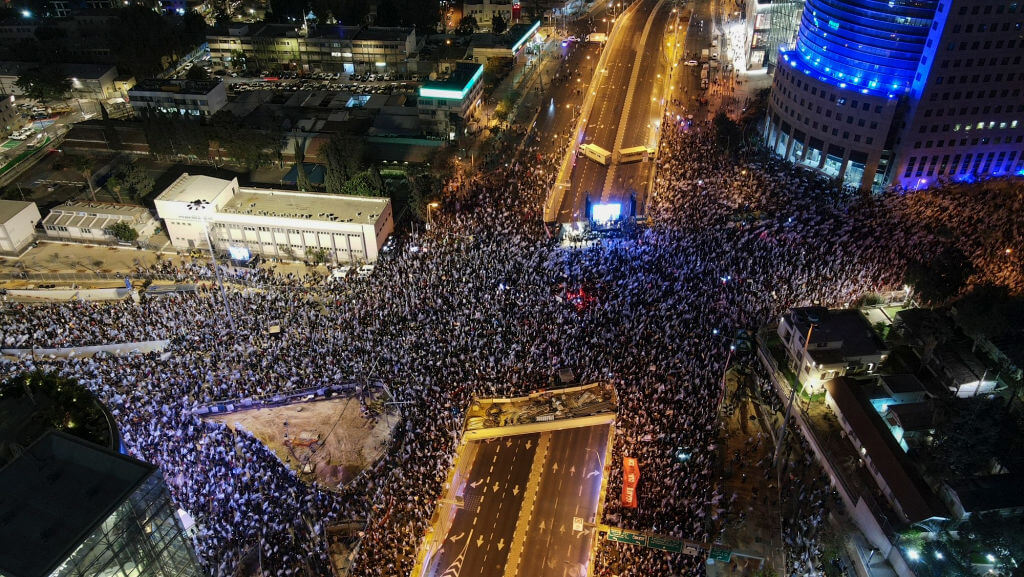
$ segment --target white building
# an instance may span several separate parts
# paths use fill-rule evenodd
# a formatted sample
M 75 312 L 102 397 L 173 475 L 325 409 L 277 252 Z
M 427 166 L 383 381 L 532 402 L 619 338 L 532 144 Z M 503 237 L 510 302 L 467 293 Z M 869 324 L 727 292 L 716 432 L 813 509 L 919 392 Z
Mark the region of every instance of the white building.
M 34 236 L 34 229 L 41 217 L 38 207 L 33 202 L 4 200 L 0 200 L 0 252 L 13 253 L 20 251 L 26 245 L 31 242 Z
M 492 26 L 492 22 L 495 15 L 500 15 L 504 20 L 507 26 L 511 26 L 513 18 L 513 4 L 512 0 L 468 0 L 463 3 L 463 17 L 469 16 L 473 16 L 478 25 L 478 29 L 483 32 L 490 31 Z
M 861 311 L 850 309 L 828 309 L 812 306 L 793 308 L 781 318 L 777 331 L 787 354 L 789 367 L 806 390 L 812 394 L 821 392 L 825 383 L 833 378 L 846 375 L 873 374 L 888 357 L 889 352 Z M 806 342 L 810 332 L 810 343 Z
M 119 222 L 125 222 L 134 228 L 142 239 L 148 238 L 154 234 L 160 225 L 146 207 L 126 204 L 75 201 L 54 207 L 42 222 L 47 237 L 57 240 L 64 240 L 94 242 L 110 242 L 116 240 L 106 229 Z
M 175 80 L 147 79 L 135 85 L 127 94 L 133 108 L 138 114 L 147 109 L 167 113 L 176 113 L 195 116 L 211 116 L 221 109 L 227 102 L 225 84 L 219 80 Z
M 158 216 L 163 219 L 172 245 L 179 250 L 207 247 L 206 226 L 216 248 L 238 258 L 248 253 L 289 260 L 313 258 L 321 250 L 327 262 L 374 262 L 380 249 L 394 228 L 390 199 L 326 194 L 312 194 L 270 189 L 241 188 L 236 181 L 184 173 L 155 199 Z
M 483 65 L 470 62 L 458 62 L 452 72 L 446 79 L 426 82 L 421 85 L 417 105 L 422 128 L 429 134 L 448 140 L 456 140 L 461 134 L 471 116 L 478 111 L 481 100 Z

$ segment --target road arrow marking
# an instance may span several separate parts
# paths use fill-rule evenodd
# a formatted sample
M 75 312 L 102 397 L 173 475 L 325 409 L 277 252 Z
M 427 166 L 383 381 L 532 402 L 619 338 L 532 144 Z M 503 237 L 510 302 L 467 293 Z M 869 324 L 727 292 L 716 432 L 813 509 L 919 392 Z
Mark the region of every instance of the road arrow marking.
M 448 540 L 453 543 L 455 543 L 465 537 L 465 532 L 461 532 L 461 533 L 455 536 L 450 537 Z
M 498 550 L 501 551 L 505 546 L 504 540 L 502 538 L 497 545 Z
M 525 447 L 528 451 L 532 446 L 532 441 L 530 440 L 528 440 L 525 445 Z
M 517 484 L 512 491 L 514 496 L 518 496 L 518 494 L 520 491 L 519 487 Z
M 553 471 L 556 472 L 558 471 L 559 467 L 558 463 L 556 461 L 553 466 Z
M 590 472 L 586 475 L 586 478 L 590 478 L 596 475 L 600 475 L 600 471 L 599 470 L 595 470 Z
M 506 441 L 506 447 L 510 447 L 512 446 L 512 442 L 510 438 L 509 440 Z
M 542 520 L 539 526 L 539 529 L 543 530 L 546 529 L 546 524 L 544 520 Z
M 576 470 L 574 464 L 570 469 L 570 475 L 573 476 L 574 476 Z
M 482 484 L 484 480 L 482 479 L 479 480 L 473 483 L 470 483 L 469 486 L 475 489 L 481 484 Z
M 481 534 L 481 536 L 477 538 L 476 544 L 479 549 L 482 545 L 484 541 L 484 539 Z
M 495 493 L 497 492 L 500 487 L 499 483 L 495 482 L 495 483 L 492 488 Z

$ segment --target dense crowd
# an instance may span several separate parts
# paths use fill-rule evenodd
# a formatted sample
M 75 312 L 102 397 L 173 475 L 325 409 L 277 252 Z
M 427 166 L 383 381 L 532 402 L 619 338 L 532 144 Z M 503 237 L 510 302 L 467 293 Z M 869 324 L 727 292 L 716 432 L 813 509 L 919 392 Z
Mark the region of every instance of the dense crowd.
M 136 275 L 159 274 L 203 286 L 198 292 L 142 297 L 142 302 L 6 305 L 0 341 L 6 346 L 41 348 L 171 338 L 170 354 L 60 359 L 23 358 L 0 365 L 3 376 L 38 367 L 74 377 L 96 392 L 114 411 L 130 453 L 161 467 L 177 503 L 197 520 L 196 546 L 202 563 L 217 575 L 230 574 L 254 549 L 264 571 L 272 575 L 329 574 L 325 527 L 350 518 L 367 520 L 352 574 L 369 577 L 408 575 L 453 455 L 463 411 L 473 395 L 518 395 L 545 385 L 557 369 L 570 367 L 582 382 L 609 378 L 618 389 L 620 404 L 613 463 L 625 455 L 636 457 L 642 468 L 639 509 L 623 509 L 617 500 L 622 470 L 612 467 L 605 518 L 613 524 L 699 541 L 715 538 L 717 512 L 727 505 L 714 482 L 717 411 L 730 341 L 721 336 L 760 326 L 795 304 L 847 305 L 865 293 L 900 289 L 906 259 L 936 252 L 950 239 L 929 231 L 926 215 L 934 210 L 950 220 L 949 208 L 901 194 L 872 197 L 850 194 L 771 161 L 732 163 L 719 158 L 708 124 L 699 123 L 665 130 L 648 226 L 625 238 L 565 250 L 542 228 L 540 206 L 560 160 L 543 154 L 537 138 L 524 143 L 522 156 L 471 181 L 434 216 L 438 225 L 429 234 L 405 238 L 370 277 L 329 284 L 316 275 L 284 276 L 265 271 L 224 271 L 241 282 L 228 291 L 236 329 L 229 328 L 207 265 L 169 260 Z M 305 484 L 253 437 L 195 417 L 190 410 L 203 403 L 361 380 L 384 381 L 404 408 L 390 451 L 340 493 Z M 701 575 L 703 559 L 656 550 L 602 545 L 597 559 L 599 575 Z M 794 518 L 787 533 L 797 559 L 793 574 L 814 565 L 815 544 L 793 536 L 812 519 Z M 980 243 L 966 253 L 978 261 L 1000 258 Z M 582 289 L 593 297 L 580 306 L 565 297 Z M 1002 240 L 1019 254 L 1020 231 Z M 674 458 L 680 445 L 693 450 L 689 462 Z M 820 508 L 796 508 L 796 515 L 821 515 Z M 267 334 L 270 323 L 281 323 L 282 335 Z M 1019 280 L 1005 276 L 995 279 L 1020 288 Z M 807 488 L 817 503 L 823 488 Z

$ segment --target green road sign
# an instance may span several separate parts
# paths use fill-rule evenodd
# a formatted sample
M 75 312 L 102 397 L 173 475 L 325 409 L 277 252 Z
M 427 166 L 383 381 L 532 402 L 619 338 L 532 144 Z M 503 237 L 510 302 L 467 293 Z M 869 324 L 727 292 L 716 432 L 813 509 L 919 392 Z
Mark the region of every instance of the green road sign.
M 722 549 L 712 548 L 709 553 L 709 558 L 722 562 L 726 563 L 730 561 L 732 554 L 731 550 L 726 550 Z
M 637 532 L 633 531 L 613 528 L 609 528 L 606 540 L 611 541 L 646 546 L 648 542 L 647 536 Z
M 670 538 L 651 535 L 648 538 L 647 546 L 651 548 L 658 549 L 670 552 L 678 553 L 682 552 L 682 541 Z

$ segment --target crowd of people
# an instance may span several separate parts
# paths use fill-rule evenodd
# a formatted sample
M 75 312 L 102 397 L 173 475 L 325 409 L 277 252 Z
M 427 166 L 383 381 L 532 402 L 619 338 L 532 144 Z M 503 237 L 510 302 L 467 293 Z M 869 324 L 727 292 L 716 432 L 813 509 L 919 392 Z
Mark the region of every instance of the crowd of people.
M 319 275 L 285 276 L 267 270 L 229 271 L 234 328 L 227 322 L 207 264 L 169 260 L 135 275 L 165 275 L 203 287 L 199 291 L 143 296 L 141 302 L 6 305 L 0 341 L 6 346 L 43 348 L 171 338 L 170 353 L 61 359 L 24 357 L 0 364 L 0 377 L 38 368 L 73 377 L 97 393 L 115 415 L 129 453 L 161 467 L 176 503 L 197 519 L 195 542 L 200 560 L 215 575 L 229 575 L 255 551 L 265 574 L 330 574 L 325 527 L 346 520 L 366 521 L 351 574 L 365 577 L 408 575 L 453 457 L 463 412 L 473 396 L 520 395 L 546 385 L 557 370 L 569 367 L 583 383 L 606 378 L 616 385 L 620 402 L 613 463 L 628 455 L 640 461 L 639 509 L 622 508 L 617 499 L 623 471 L 612 466 L 605 517 L 612 524 L 702 542 L 715 538 L 717 510 L 727 505 L 714 481 L 717 414 L 731 334 L 769 322 L 790 306 L 814 302 L 841 308 L 867 293 L 902 289 L 905 262 L 939 251 L 950 239 L 929 229 L 927 215 L 950 208 L 896 193 L 879 198 L 850 194 L 772 161 L 733 163 L 719 156 L 709 123 L 684 123 L 663 132 L 657 180 L 649 202 L 650 225 L 625 238 L 564 250 L 541 222 L 541 206 L 561 159 L 544 153 L 538 137 L 522 145 L 522 156 L 473 179 L 434 216 L 436 226 L 428 234 L 405 238 L 369 277 L 328 284 Z M 403 410 L 389 451 L 351 484 L 339 490 L 305 484 L 254 437 L 196 417 L 192 409 L 207 403 L 357 381 L 385 382 Z M 594 572 L 599 575 L 701 575 L 704 558 L 602 543 Z M 1020 247 L 1020 230 L 989 253 L 981 242 L 968 254 L 981 262 Z M 801 556 L 792 573 L 817 564 L 814 543 L 790 539 Z M 582 289 L 591 296 L 581 304 L 566 297 Z M 685 463 L 674 456 L 681 445 L 693 453 Z M 266 331 L 271 322 L 282 326 L 279 336 Z M 809 520 L 794 518 L 792 535 Z

